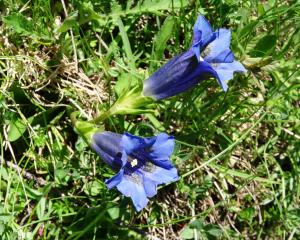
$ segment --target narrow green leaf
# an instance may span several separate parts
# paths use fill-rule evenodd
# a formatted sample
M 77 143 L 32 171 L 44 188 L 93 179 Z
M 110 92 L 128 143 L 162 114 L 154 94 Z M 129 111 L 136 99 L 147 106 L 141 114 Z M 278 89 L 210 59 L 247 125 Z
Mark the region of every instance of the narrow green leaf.
M 23 135 L 27 128 L 27 124 L 31 124 L 34 119 L 33 115 L 32 117 L 31 117 L 27 119 L 27 123 L 22 120 L 23 119 L 18 118 L 10 122 L 9 127 L 8 136 L 8 140 L 11 142 L 15 141 L 21 137 Z
M 69 14 L 69 15 L 64 21 L 62 24 L 57 30 L 58 33 L 62 33 L 67 31 L 73 27 L 78 25 L 78 20 L 77 22 L 78 16 L 78 11 L 76 11 Z
M 122 21 L 120 17 L 118 17 L 116 22 L 119 28 L 121 37 L 123 42 L 124 50 L 126 54 L 132 68 L 135 68 L 135 64 L 134 63 L 135 59 L 132 53 L 131 47 L 130 44 L 126 30 Z
M 157 130 L 161 131 L 165 131 L 165 129 L 161 122 L 156 118 L 154 114 L 152 114 L 148 113 L 150 114 L 145 114 L 145 115 Z
M 106 18 L 105 16 L 101 17 L 97 12 L 95 12 L 93 5 L 91 2 L 82 2 L 79 7 L 79 21 L 78 19 L 79 25 L 80 25 L 84 24 L 92 20 L 96 20 L 97 21 L 102 25 L 103 25 L 106 23 L 105 18 Z
M 223 173 L 238 177 L 245 179 L 253 180 L 266 183 L 273 184 L 278 184 L 280 183 L 273 180 L 264 178 L 254 175 L 243 172 L 236 170 L 230 169 L 220 165 L 214 164 L 210 164 L 210 166 L 214 168 Z
M 249 54 L 252 57 L 263 57 L 273 50 L 275 48 L 277 40 L 277 36 L 273 35 L 266 35 L 259 40 L 254 48 Z
M 257 7 L 257 11 L 259 16 L 261 16 L 265 14 L 265 12 L 264 5 L 260 3 L 259 3 Z
M 139 4 L 135 7 L 128 11 L 128 13 L 135 13 L 148 12 L 157 13 L 162 11 L 165 10 L 177 9 L 182 8 L 188 5 L 188 1 L 186 0 L 146 0 L 141 3 L 143 4 Z
M 39 220 L 40 220 L 44 217 L 46 206 L 46 198 L 44 197 L 42 197 L 38 203 L 36 207 L 36 212 Z
M 163 53 L 167 46 L 167 42 L 173 35 L 173 31 L 175 23 L 175 18 L 171 16 L 166 18 L 160 30 L 157 34 L 155 38 L 154 45 L 154 54 L 153 52 L 154 57 L 152 57 L 156 60 L 159 60 L 163 58 Z

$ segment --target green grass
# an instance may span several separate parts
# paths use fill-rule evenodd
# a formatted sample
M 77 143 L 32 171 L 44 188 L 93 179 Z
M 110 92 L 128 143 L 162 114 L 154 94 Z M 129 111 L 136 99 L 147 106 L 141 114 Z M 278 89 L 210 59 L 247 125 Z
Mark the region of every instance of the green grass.
M 0 31 L 0 122 L 0 233 L 1 239 L 148 239 L 245 239 L 300 239 L 300 93 L 300 5 L 298 1 L 235 1 L 227 0 L 189 1 L 183 0 L 81 1 L 75 0 L 66 2 L 67 18 L 62 2 L 49 0 L 17 1 L 1 0 L 0 5 L 1 16 Z M 193 24 L 199 14 L 204 14 L 214 27 L 226 27 L 232 30 L 231 49 L 248 70 L 245 76 L 237 74 L 229 84 L 229 91 L 225 94 L 213 79 L 201 83 L 198 87 L 180 95 L 160 102 L 154 115 L 118 116 L 105 121 L 105 129 L 121 133 L 125 131 L 142 136 L 149 136 L 164 131 L 175 136 L 176 146 L 172 159 L 181 175 L 181 181 L 161 187 L 158 193 L 141 213 L 136 213 L 129 199 L 123 197 L 115 190 L 108 190 L 103 181 L 114 174 L 73 130 L 70 118 L 70 112 L 80 111 L 83 117 L 91 120 L 100 111 L 112 105 L 122 91 L 143 80 L 169 59 L 190 47 Z

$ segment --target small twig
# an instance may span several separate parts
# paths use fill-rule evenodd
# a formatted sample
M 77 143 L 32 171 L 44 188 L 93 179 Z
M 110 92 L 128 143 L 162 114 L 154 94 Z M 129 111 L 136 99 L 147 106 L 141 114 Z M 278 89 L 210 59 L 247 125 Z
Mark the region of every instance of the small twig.
M 249 194 L 253 199 L 256 205 L 257 211 L 258 209 L 258 214 L 259 224 L 262 224 L 263 222 L 262 214 L 261 211 L 260 207 L 259 202 L 256 197 L 254 193 L 253 195 L 252 193 L 248 187 L 246 185 L 245 188 Z M 255 189 L 252 190 L 255 191 Z
M 28 6 L 31 1 L 32 0 L 28 0 L 30 1 L 27 1 L 19 11 L 19 13 L 21 13 L 28 9 L 29 7 Z
M 195 221 L 196 220 L 195 213 L 195 204 L 193 203 L 190 207 L 192 215 L 193 218 L 190 220 Z M 198 231 L 195 227 L 193 230 L 194 239 L 197 240 L 198 238 Z M 199 237 L 201 237 L 200 235 Z
M 162 229 L 163 231 L 163 239 L 166 240 L 166 230 L 164 225 Z M 161 215 L 161 220 L 163 225 L 165 223 L 163 215 Z
M 7 141 L 8 137 L 7 130 L 6 132 L 5 126 L 3 126 L 3 130 L 4 136 L 6 140 L 5 142 L 4 140 L 4 146 L 6 145 L 8 148 L 10 152 L 14 162 L 16 162 L 13 164 L 17 166 L 17 162 L 15 157 L 13 149 L 9 141 Z M 25 186 L 23 181 L 22 180 L 21 173 L 20 169 L 17 169 L 18 175 L 20 179 L 20 182 L 22 186 L 24 193 L 24 197 L 25 195 L 26 202 L 28 202 L 28 199 L 27 194 L 25 190 Z M 4 161 L 2 154 L 0 157 L 0 161 L 1 167 L 3 166 L 2 161 Z M 4 206 L 7 202 L 7 196 L 5 198 L 5 202 Z M 29 204 L 28 206 L 27 204 L 28 212 L 30 209 Z
M 296 138 L 296 139 L 300 140 L 300 136 L 289 130 L 290 129 L 283 128 L 284 131 L 288 134 Z
M 73 31 L 71 28 L 70 31 L 71 39 L 74 53 L 75 69 L 77 73 L 78 71 L 78 60 L 76 48 L 73 32 Z M 66 17 L 67 19 L 68 15 L 66 7 L 64 0 L 61 0 L 61 1 L 64 11 Z
M 68 100 L 79 110 L 80 114 L 84 116 L 85 118 L 90 119 L 90 116 L 76 103 L 73 99 L 69 98 Z
M 107 45 L 100 36 L 96 33 L 95 34 L 96 38 L 98 39 L 100 44 L 104 47 L 106 51 L 109 51 L 109 49 Z
M 297 228 L 295 227 L 292 231 L 289 237 L 288 236 L 288 240 L 292 240 L 294 236 L 295 232 L 296 234 Z
M 44 179 L 37 177 L 23 169 L 17 165 L 9 161 L 4 160 L 1 156 L 0 158 L 0 164 L 4 164 L 4 162 L 7 166 L 12 168 L 18 172 L 19 174 L 23 175 L 26 179 L 30 180 L 34 180 L 37 184 L 43 186 L 41 185 L 46 185 L 46 181 Z
M 231 227 L 235 230 L 237 234 L 241 236 L 241 233 L 235 226 L 229 215 L 227 213 L 226 217 Z

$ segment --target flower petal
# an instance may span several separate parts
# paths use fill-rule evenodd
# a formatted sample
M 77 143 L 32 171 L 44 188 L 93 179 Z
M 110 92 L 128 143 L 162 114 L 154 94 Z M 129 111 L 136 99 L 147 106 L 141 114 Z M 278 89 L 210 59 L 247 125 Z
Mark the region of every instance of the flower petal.
M 231 63 L 222 63 L 214 64 L 214 66 L 213 67 L 216 72 L 218 76 L 217 79 L 224 91 L 227 91 L 228 87 L 225 81 L 231 80 L 233 77 L 233 73 L 235 72 L 239 72 L 244 73 L 247 71 L 241 63 L 237 61 L 235 61 Z
M 198 44 L 199 44 L 200 48 L 204 47 L 205 46 L 210 42 L 213 37 L 213 30 L 210 24 L 203 15 L 198 16 L 198 17 L 193 29 L 194 33 L 193 41 L 193 45 Z
M 114 169 L 117 170 L 122 166 L 122 162 L 118 155 L 114 157 L 108 154 L 101 149 L 97 144 L 93 143 L 92 142 L 91 146 L 95 152 L 99 155 L 104 162 Z
M 149 154 L 150 157 L 149 160 L 154 163 L 154 164 L 167 169 L 173 168 L 173 165 L 169 159 L 170 156 L 173 152 L 175 143 L 174 142 L 174 137 L 168 135 L 164 133 L 160 133 L 157 137 L 155 142 L 150 149 Z
M 228 63 L 234 61 L 234 56 L 230 49 L 228 48 L 230 47 L 231 31 L 227 29 L 219 29 L 215 32 L 216 36 L 216 39 L 209 44 L 208 44 L 203 52 L 204 56 L 204 60 L 211 63 L 219 63 L 224 62 Z
M 122 148 L 126 151 L 127 155 L 129 155 L 133 152 L 138 149 L 150 147 L 154 142 L 155 141 L 155 137 L 153 138 L 144 138 L 133 135 L 129 133 L 125 132 L 122 137 L 121 144 Z
M 92 138 L 91 146 L 97 153 L 102 159 L 102 160 L 116 170 L 120 168 L 121 166 L 121 158 L 122 150 L 120 144 L 122 136 L 122 135 L 111 132 L 105 131 L 105 132 L 98 133 L 100 132 L 94 134 Z
M 157 166 L 153 172 L 149 172 L 143 171 L 144 173 L 145 178 L 150 179 L 156 183 L 157 185 L 164 184 L 175 181 L 177 181 L 179 178 L 176 168 L 167 169 L 160 167 Z
M 202 61 L 198 63 L 196 59 L 194 59 L 186 70 L 181 76 L 177 76 L 177 81 L 174 81 L 172 85 L 167 86 L 166 85 L 164 89 L 160 89 L 160 99 L 170 97 L 185 91 L 195 86 L 202 81 L 210 77 L 210 76 L 214 76 L 214 71 L 210 64 L 204 61 Z
M 145 175 L 143 175 L 143 181 L 144 187 L 147 197 L 152 197 L 157 194 L 157 188 L 156 190 L 157 186 L 156 181 L 154 181 L 150 178 L 149 178 Z
M 220 52 L 215 56 L 213 60 L 211 60 L 208 58 L 204 58 L 205 60 L 206 61 L 214 63 L 230 63 L 234 61 L 234 56 L 233 52 L 229 49 L 225 49 L 224 51 Z
M 144 86 L 144 95 L 149 95 L 157 100 L 167 98 L 175 95 L 185 91 L 190 88 L 198 84 L 202 80 L 206 79 L 207 75 L 213 75 L 214 71 L 209 63 L 202 61 L 198 62 L 196 58 L 193 54 L 191 50 L 190 50 L 173 58 L 163 66 L 159 69 L 149 78 L 145 81 Z
M 205 18 L 205 17 L 200 15 L 197 19 L 196 23 L 195 23 L 193 31 L 194 33 L 193 37 L 193 41 L 191 49 L 195 55 L 198 61 L 203 61 L 203 59 L 200 54 L 200 52 L 209 42 L 213 41 L 215 37 L 215 33 L 213 33 L 213 30 L 210 24 Z
M 153 97 L 154 99 L 159 100 L 168 97 L 164 92 L 168 89 L 172 88 L 172 85 L 181 79 L 185 74 L 189 72 L 191 63 L 194 53 L 191 51 L 187 51 L 176 56 L 171 59 L 156 71 L 147 79 L 145 81 L 143 85 L 143 95 Z
M 106 180 L 105 182 L 106 186 L 110 189 L 116 186 L 123 180 L 124 176 L 124 171 L 122 168 L 116 175 L 111 178 Z
M 98 132 L 93 135 L 92 139 L 93 143 L 94 143 L 105 152 L 113 157 L 114 157 L 116 153 L 121 152 L 122 152 L 122 149 L 120 145 L 122 137 L 122 135 L 108 131 L 103 131 L 105 132 Z
M 149 200 L 146 195 L 146 193 L 143 184 L 139 184 L 132 181 L 125 175 L 122 179 L 122 181 L 117 185 L 117 189 L 124 195 L 131 198 L 136 209 L 138 211 L 142 210 L 147 204 Z

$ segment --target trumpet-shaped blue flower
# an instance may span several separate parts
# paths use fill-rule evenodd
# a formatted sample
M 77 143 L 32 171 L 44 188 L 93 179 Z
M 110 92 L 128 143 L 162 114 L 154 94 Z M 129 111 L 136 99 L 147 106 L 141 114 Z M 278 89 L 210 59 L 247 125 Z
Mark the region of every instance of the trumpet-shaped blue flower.
M 235 61 L 234 56 L 230 49 L 230 42 L 231 34 L 230 30 L 220 28 L 214 32 L 208 21 L 203 16 L 199 16 L 194 26 L 193 32 L 194 32 L 192 45 L 189 50 L 171 59 L 144 82 L 143 94 L 154 98 L 158 100 L 170 97 L 185 91 L 190 88 L 196 85 L 200 82 L 210 77 L 215 77 L 225 92 L 228 88 L 226 81 L 233 79 L 233 72 L 246 72 L 246 70 L 241 63 Z
M 157 192 L 156 188 L 159 184 L 163 184 L 178 180 L 178 176 L 176 168 L 173 166 L 169 158 L 173 151 L 174 147 L 174 138 L 164 133 L 159 134 L 158 136 L 147 138 L 143 138 L 126 133 L 122 135 L 106 131 L 95 133 L 92 138 L 92 147 L 102 158 L 102 159 L 114 169 L 118 171 L 116 175 L 109 179 L 105 183 L 109 189 L 116 187 L 124 195 L 131 198 L 137 211 L 139 211 L 145 207 L 149 201 L 147 197 L 153 197 Z

